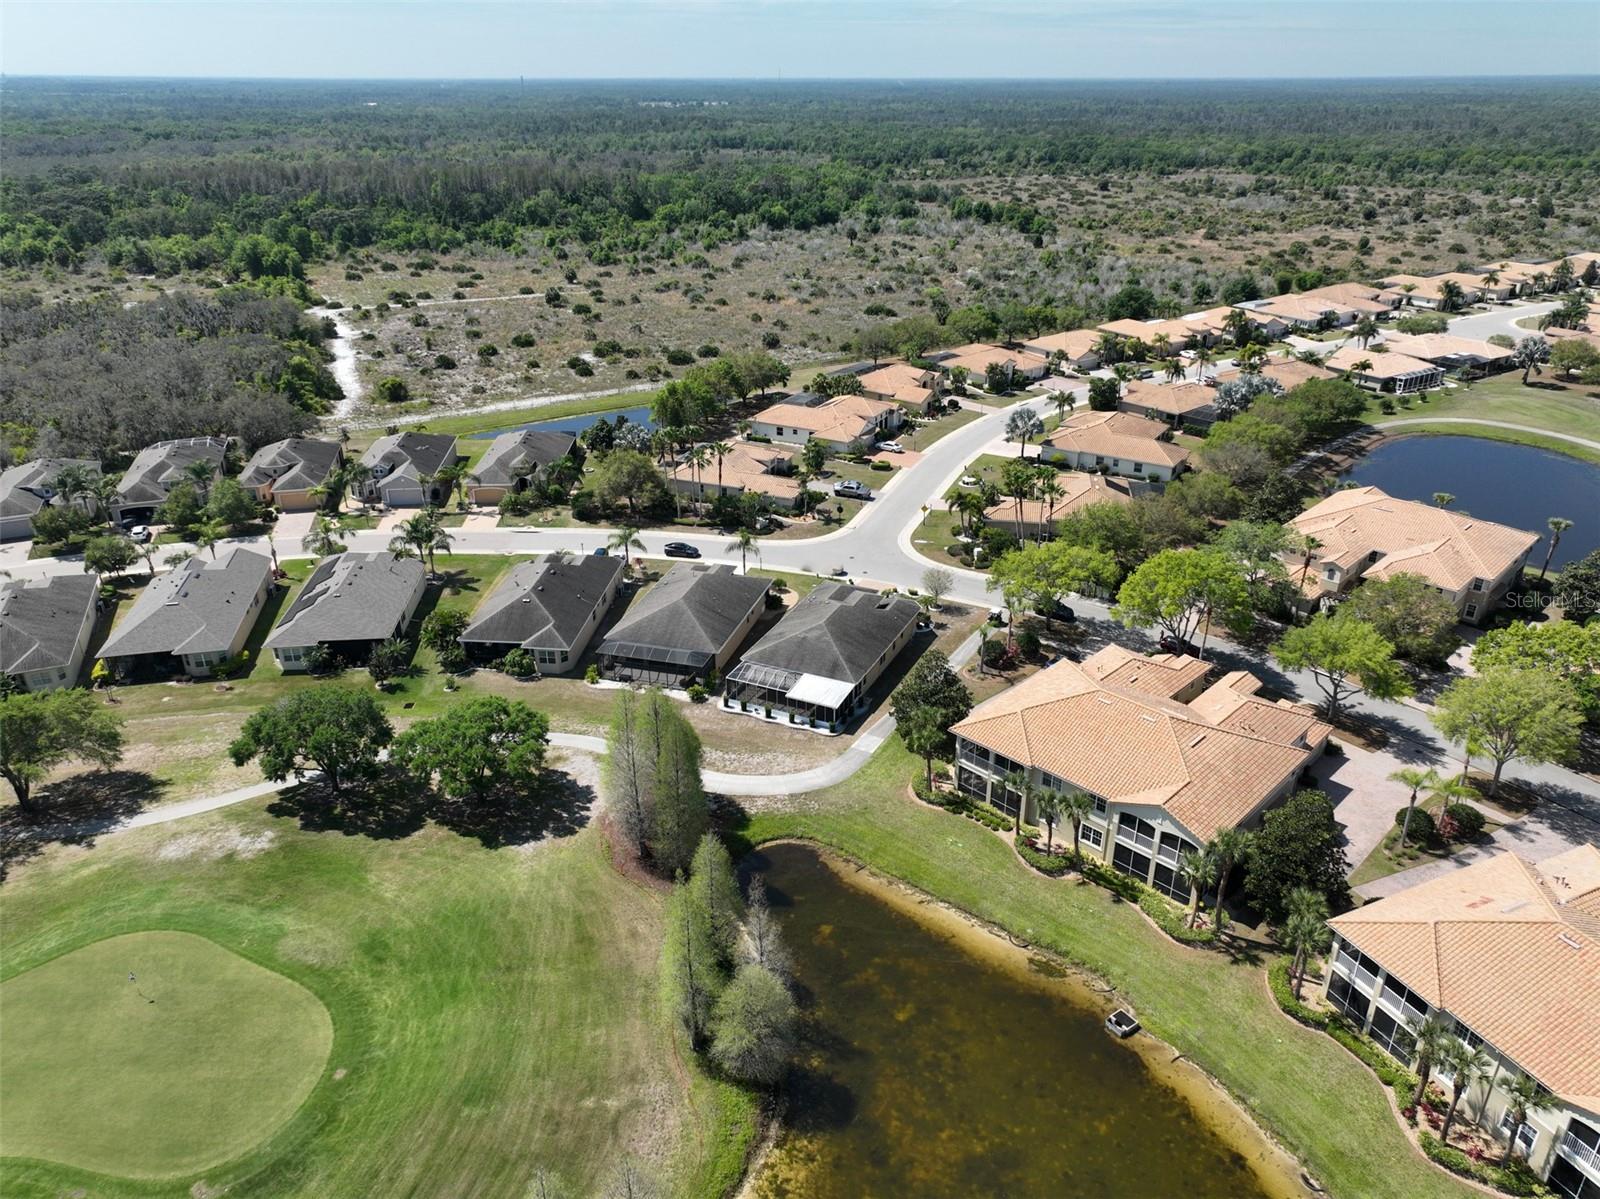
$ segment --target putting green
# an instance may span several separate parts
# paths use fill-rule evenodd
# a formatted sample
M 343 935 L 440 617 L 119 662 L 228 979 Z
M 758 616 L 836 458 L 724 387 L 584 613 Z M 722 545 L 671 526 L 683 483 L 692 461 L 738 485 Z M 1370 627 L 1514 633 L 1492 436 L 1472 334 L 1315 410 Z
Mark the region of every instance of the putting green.
M 290 1118 L 313 1089 L 331 1052 L 332 1023 L 328 1012 L 310 990 L 198 936 L 168 930 L 116 936 L 75 950 L 0 984 L 0 1155 L 35 1158 L 117 1176 L 144 1179 L 176 1178 L 215 1166 L 254 1147 Z

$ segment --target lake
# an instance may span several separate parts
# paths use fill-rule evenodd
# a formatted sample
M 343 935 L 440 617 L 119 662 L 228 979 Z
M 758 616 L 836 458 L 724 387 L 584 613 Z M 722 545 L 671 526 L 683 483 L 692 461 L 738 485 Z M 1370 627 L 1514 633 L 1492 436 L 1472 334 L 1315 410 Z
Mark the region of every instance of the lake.
M 947 912 L 796 843 L 765 847 L 748 865 L 762 873 L 794 959 L 805 1026 L 782 1135 L 755 1180 L 755 1194 L 765 1199 L 883 1196 L 968 1196 L 1229 1199 L 1275 1199 L 1302 1193 L 1292 1167 L 1197 1070 L 1169 1065 L 1170 1051 L 1143 1034 L 1119 1043 L 1104 1028 L 1105 999 L 1062 971 Z
M 603 418 L 614 424 L 618 416 L 625 416 L 629 424 L 638 424 L 653 430 L 655 426 L 648 406 L 593 413 L 577 414 L 565 417 L 501 427 L 482 432 L 471 434 L 469 439 L 490 439 L 510 431 L 537 430 L 558 430 L 578 435 Z
M 1563 536 L 1550 565 L 1560 568 L 1600 546 L 1600 467 L 1548 450 L 1468 436 L 1407 436 L 1385 441 L 1355 464 L 1341 479 L 1378 487 L 1393 496 L 1430 503 L 1435 491 L 1454 494 L 1452 509 L 1548 537 L 1547 518 L 1557 515 L 1576 522 Z M 1542 564 L 1545 542 L 1531 552 L 1529 562 L 1535 570 Z

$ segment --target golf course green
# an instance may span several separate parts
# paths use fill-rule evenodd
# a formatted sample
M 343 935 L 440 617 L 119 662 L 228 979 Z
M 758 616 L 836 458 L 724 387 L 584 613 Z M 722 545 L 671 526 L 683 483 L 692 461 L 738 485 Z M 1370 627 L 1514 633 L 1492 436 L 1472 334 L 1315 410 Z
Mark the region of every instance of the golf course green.
M 314 1088 L 327 1062 L 333 1037 L 333 1023 L 324 1005 L 307 988 L 193 933 L 148 931 L 110 937 L 62 955 L 0 984 L 0 1007 L 5 1019 L 4 1069 L 0 1071 L 0 1155 L 37 1159 L 116 1176 L 154 1180 L 182 1176 L 220 1164 L 250 1150 L 291 1117 Z

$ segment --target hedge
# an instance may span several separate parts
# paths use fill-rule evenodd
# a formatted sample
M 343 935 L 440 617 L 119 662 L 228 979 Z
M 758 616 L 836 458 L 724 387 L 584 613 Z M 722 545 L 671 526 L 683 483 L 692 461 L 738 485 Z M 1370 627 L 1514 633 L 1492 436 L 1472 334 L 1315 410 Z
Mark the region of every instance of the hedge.
M 1187 911 L 1177 908 L 1162 895 L 1146 887 L 1139 900 L 1140 907 L 1169 937 L 1183 944 L 1202 946 L 1214 944 L 1217 936 L 1215 929 L 1208 923 L 1202 922 L 1198 927 L 1190 928 L 1187 922 Z
M 1065 852 L 1045 853 L 1026 840 L 1018 840 L 1016 846 L 1018 853 L 1032 868 L 1051 877 L 1059 877 L 1068 872 L 1072 865 L 1071 855 Z
M 1408 1103 L 1418 1081 L 1417 1077 L 1352 1028 L 1344 1019 L 1336 1014 L 1316 1011 L 1295 998 L 1290 977 L 1290 960 L 1280 957 L 1269 969 L 1268 976 L 1270 989 L 1280 1008 L 1293 1019 L 1309 1027 L 1324 1031 L 1370 1068 L 1384 1084 L 1393 1089 L 1402 1104 Z
M 1546 1196 L 1552 1194 L 1541 1182 L 1524 1160 L 1515 1157 L 1508 1167 L 1474 1159 L 1466 1153 L 1446 1144 L 1425 1129 L 1419 1135 L 1419 1142 L 1423 1151 L 1431 1160 L 1452 1172 L 1514 1196 Z

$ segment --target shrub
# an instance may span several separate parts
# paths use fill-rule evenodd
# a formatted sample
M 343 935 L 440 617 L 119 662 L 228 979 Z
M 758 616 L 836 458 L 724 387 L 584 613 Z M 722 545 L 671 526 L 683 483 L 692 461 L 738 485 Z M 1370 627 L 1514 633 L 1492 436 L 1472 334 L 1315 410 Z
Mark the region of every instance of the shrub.
M 592 685 L 597 684 L 601 681 L 601 675 L 597 664 L 591 664 L 586 670 L 584 676 L 584 681 L 588 684 Z
M 996 637 L 985 640 L 981 646 L 980 655 L 983 666 L 990 669 L 1002 669 L 1009 656 L 1009 648 L 1003 639 Z
M 1023 657 L 1031 660 L 1039 655 L 1041 648 L 1041 642 L 1039 636 L 1031 629 L 1025 628 L 1017 633 L 1016 640 L 1018 651 Z
M 695 359 L 693 354 L 684 349 L 674 348 L 666 351 L 665 360 L 669 365 L 678 366 L 692 365 Z
M 434 367 L 439 370 L 452 370 L 456 369 L 458 364 L 456 360 L 449 354 L 436 354 L 434 360 Z
M 870 465 L 870 470 L 887 472 L 894 469 L 892 464 L 879 460 L 871 460 Z
M 507 652 L 500 662 L 500 669 L 513 677 L 526 678 L 537 673 L 537 663 L 533 653 L 520 647 Z
M 1208 921 L 1193 928 L 1188 927 L 1185 911 L 1177 907 L 1163 895 L 1149 888 L 1143 888 L 1139 900 L 1140 907 L 1169 937 L 1183 944 L 1196 945 L 1209 945 L 1216 941 L 1216 931 Z
M 1454 827 L 1444 834 L 1452 840 L 1474 841 L 1481 836 L 1485 825 L 1485 817 L 1476 807 L 1465 803 L 1450 803 L 1444 810 L 1444 818 L 1441 822 L 1441 831 L 1444 832 L 1443 825 L 1447 820 Z
M 1421 807 L 1417 807 L 1412 813 L 1409 829 L 1409 837 L 1411 841 L 1426 842 L 1433 840 L 1438 833 L 1432 815 Z M 1404 827 L 1406 818 L 1406 809 L 1402 808 L 1397 811 L 1395 819 L 1396 827 Z
M 1071 853 L 1058 850 L 1052 853 L 1046 853 L 1029 839 L 1019 839 L 1015 845 L 1019 854 L 1029 866 L 1050 877 L 1061 877 L 1072 867 Z
M 1386 397 L 1380 400 L 1379 408 L 1381 412 L 1387 415 L 1394 414 L 1396 410 L 1396 405 L 1393 399 Z
M 687 690 L 687 695 L 691 702 L 698 704 L 706 702 L 709 694 L 706 688 L 700 684 L 696 683 L 691 685 Z

